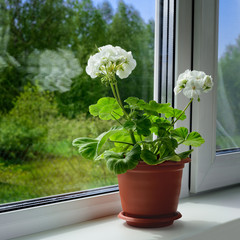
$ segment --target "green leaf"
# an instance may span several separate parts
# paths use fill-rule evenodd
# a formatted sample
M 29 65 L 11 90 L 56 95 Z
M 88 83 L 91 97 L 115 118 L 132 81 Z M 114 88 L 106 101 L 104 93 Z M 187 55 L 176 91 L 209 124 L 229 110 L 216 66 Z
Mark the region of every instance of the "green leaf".
M 123 102 L 125 102 L 131 107 L 129 108 L 143 110 L 143 108 L 142 108 L 145 104 L 146 106 L 146 102 L 143 100 L 136 97 L 129 97 Z
M 198 132 L 191 132 L 187 137 L 185 142 L 182 144 L 189 145 L 190 145 L 194 147 L 198 147 L 202 145 L 205 141 Z
M 111 136 L 110 135 L 110 140 L 113 141 L 118 141 L 127 142 L 131 143 L 131 138 L 129 132 L 125 129 L 120 130 L 122 131 L 117 132 Z M 114 143 L 117 147 L 119 145 L 117 142 L 116 144 Z
M 171 122 L 168 120 L 162 117 L 157 117 L 159 118 L 151 118 L 152 121 L 162 127 L 169 128 L 169 126 L 172 126 Z
M 146 163 L 150 165 L 154 165 L 158 164 L 157 157 L 156 155 L 149 150 L 148 149 L 144 149 L 144 151 L 143 149 L 140 156 L 142 160 Z
M 129 120 L 125 122 L 123 126 L 126 130 L 130 130 L 135 128 L 135 123 L 133 121 Z
M 140 119 L 136 121 L 136 128 L 137 132 L 139 135 L 148 136 L 151 134 L 150 127 L 151 129 L 151 121 L 149 119 L 145 118 L 146 119 Z
M 181 128 L 177 128 L 171 131 L 171 136 L 175 138 L 178 142 L 182 142 L 183 141 L 187 138 L 188 134 L 188 129 L 184 127 L 179 127 Z
M 172 148 L 175 149 L 178 147 L 178 143 L 176 139 L 172 138 L 170 138 Z
M 110 151 L 105 151 L 104 156 L 107 162 L 107 167 L 112 171 L 117 174 L 121 174 L 126 172 L 127 170 L 135 168 L 138 164 L 140 159 L 141 147 L 137 144 L 128 152 L 122 152 L 118 153 Z
M 104 158 L 104 152 L 93 159 L 96 161 L 106 160 Z
M 176 142 L 173 142 L 171 139 L 167 138 L 163 139 L 165 140 L 161 140 L 161 146 L 159 152 L 160 159 L 169 158 L 167 157 L 172 156 L 176 155 L 175 151 L 176 147 Z
M 181 159 L 185 159 L 186 158 L 190 155 L 193 150 L 192 148 L 191 150 L 180 153 L 178 155 Z
M 168 118 L 170 117 L 177 118 L 181 115 L 181 118 L 180 116 L 179 120 L 183 120 L 187 118 L 186 117 L 185 113 L 182 114 L 183 111 L 181 110 L 172 108 L 170 111 L 165 114 L 165 117 Z
M 81 155 L 82 156 L 87 159 L 93 160 L 96 155 L 97 151 L 98 140 L 90 138 L 82 137 L 83 138 L 78 138 L 73 141 L 73 146 L 78 147 L 78 150 Z
M 161 159 L 160 158 L 161 162 L 164 161 L 176 161 L 177 162 L 181 160 L 181 158 L 176 154 L 172 154 L 174 155 L 170 155 L 165 157 Z
M 83 137 L 75 139 L 72 144 L 73 144 L 73 146 L 77 147 L 79 152 L 84 158 L 94 160 L 92 159 L 96 159 L 100 153 L 100 151 L 105 142 L 107 141 L 110 136 L 118 132 L 120 132 L 122 131 L 122 127 L 113 127 L 108 131 L 103 133 L 96 138 L 94 138 L 96 139 Z
M 152 126 L 150 129 L 153 134 L 154 132 L 157 136 L 161 137 L 165 137 L 169 135 L 169 130 L 171 129 L 172 125 L 167 119 L 163 118 L 155 117 L 156 118 L 151 117 L 150 119 L 153 121 Z
M 149 102 L 150 103 L 143 106 L 144 110 L 153 111 L 154 111 L 160 114 L 162 113 L 166 113 L 167 112 L 171 109 L 173 108 L 170 107 L 170 103 L 166 103 L 162 104 L 163 103 L 157 103 L 156 101 L 152 100 Z
M 169 136 L 169 132 L 165 130 L 167 129 L 163 128 L 158 128 L 157 136 L 161 138 L 164 137 L 168 137 Z
M 174 152 L 174 151 L 178 146 L 177 140 L 173 138 L 167 137 L 159 137 L 158 139 L 162 146 L 161 145 L 161 149 L 165 152 L 167 151 L 168 156 L 169 155 L 173 155 L 170 153 Z
M 97 152 L 97 156 L 99 154 L 101 149 L 104 144 L 110 137 L 111 136 L 116 133 L 119 132 L 120 132 L 124 129 L 121 127 L 113 127 L 108 131 L 103 133 L 96 138 L 96 140 L 98 140 L 97 150 L 96 154 Z
M 167 155 L 159 159 L 157 159 L 157 156 L 150 151 L 146 149 L 144 149 L 143 151 L 142 149 L 141 155 L 141 159 L 145 162 L 150 165 L 156 165 L 162 163 L 166 161 L 180 161 L 181 159 L 178 155 L 174 153 L 170 155 Z
M 104 120 L 108 120 L 112 119 L 113 120 L 118 119 L 125 114 L 123 112 L 122 110 L 116 100 L 116 99 L 109 97 L 103 97 L 98 100 L 97 104 L 96 104 L 89 106 L 89 111 L 91 115 L 95 116 L 99 116 L 99 118 Z

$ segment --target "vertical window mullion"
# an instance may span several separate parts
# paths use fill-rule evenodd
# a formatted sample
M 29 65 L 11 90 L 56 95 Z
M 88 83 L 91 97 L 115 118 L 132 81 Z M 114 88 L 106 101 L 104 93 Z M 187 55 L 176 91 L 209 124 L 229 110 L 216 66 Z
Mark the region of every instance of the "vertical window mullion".
M 169 17 L 169 12 L 168 10 L 169 6 L 169 2 L 168 0 L 164 0 L 163 9 L 163 33 L 162 52 L 162 73 L 161 86 L 162 84 L 161 93 L 161 101 L 162 103 L 166 103 L 167 101 L 167 85 L 168 67 L 167 69 L 168 63 L 168 33 L 169 27 L 168 29 Z
M 168 56 L 167 83 L 167 101 L 169 104 L 170 102 L 173 107 L 174 103 L 174 96 L 173 92 L 174 86 L 175 64 L 175 60 L 174 62 L 175 56 L 175 11 L 175 0 L 170 0 L 169 3 L 169 24 L 168 31 L 169 29 L 168 36 L 169 34 L 168 43 Z
M 162 101 L 161 100 L 161 93 L 162 87 L 161 83 L 162 75 L 162 57 L 163 29 L 163 6 L 164 0 L 155 0 L 155 38 L 154 65 L 154 99 L 158 102 Z
M 173 97 L 174 80 L 175 70 L 174 72 L 175 64 L 174 62 L 175 58 L 174 48 L 175 42 L 175 0 L 162 0 L 158 1 L 156 0 L 156 12 L 158 8 L 162 14 L 156 15 L 155 50 L 155 64 L 154 87 L 154 98 L 157 102 L 174 104 Z

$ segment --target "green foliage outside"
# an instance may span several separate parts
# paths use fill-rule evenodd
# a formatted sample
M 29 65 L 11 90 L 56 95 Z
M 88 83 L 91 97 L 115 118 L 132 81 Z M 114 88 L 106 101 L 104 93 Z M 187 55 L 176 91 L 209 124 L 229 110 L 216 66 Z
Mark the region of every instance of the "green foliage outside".
M 217 103 L 217 150 L 225 149 L 240 148 L 240 126 L 239 122 L 240 116 L 239 106 L 240 98 L 240 42 L 240 35 L 234 44 L 228 45 L 224 53 L 220 58 L 218 62 L 218 70 Z
M 57 0 L 47 1 L 43 0 L 11 1 L 0 1 L 0 146 L 0 203 L 14 201 L 79 190 L 101 186 L 115 184 L 116 178 L 101 162 L 95 163 L 81 159 L 71 144 L 72 140 L 79 136 L 93 137 L 110 128 L 111 122 L 103 124 L 101 120 L 90 118 L 88 111 L 88 106 L 95 103 L 100 96 L 109 94 L 109 90 L 104 86 L 100 86 L 98 80 L 93 80 L 84 72 L 90 54 L 94 54 L 98 47 L 108 44 L 118 45 L 132 51 L 139 64 L 131 79 L 132 88 L 125 86 L 123 81 L 120 88 L 124 96 L 136 95 L 147 100 L 152 99 L 153 66 L 154 22 L 145 23 L 137 11 L 120 0 L 115 14 L 110 3 L 106 1 L 96 7 L 91 0 Z
M 109 128 L 111 123 L 102 124 L 101 120 L 88 118 L 82 114 L 74 119 L 69 119 L 58 114 L 55 101 L 52 93 L 46 92 L 39 92 L 38 88 L 30 85 L 28 85 L 16 100 L 13 108 L 8 115 L 2 116 L 0 122 L 0 169 L 1 173 L 0 178 L 0 203 L 22 200 L 67 192 L 71 191 L 75 191 L 115 184 L 116 182 L 116 177 L 108 171 L 103 163 L 98 163 L 90 162 L 80 158 L 72 146 L 72 139 L 76 138 L 79 134 L 84 135 L 93 136 Z
M 122 84 L 120 88 L 124 95 L 124 97 L 134 95 L 139 97 L 143 96 L 146 101 L 152 99 L 154 28 L 154 22 L 145 23 L 141 18 L 136 10 L 126 4 L 120 0 L 117 11 L 113 16 L 113 10 L 107 1 L 97 7 L 94 6 L 91 0 L 66 1 L 62 0 L 44 1 L 39 0 L 17 1 L 11 1 L 1 1 L 0 6 L 1 11 L 0 22 L 0 43 L 4 46 L 0 51 L 0 81 L 1 85 L 0 108 L 0 112 L 8 112 L 13 106 L 13 101 L 27 83 L 32 82 L 36 75 L 32 74 L 38 71 L 41 73 L 41 67 L 39 64 L 41 55 L 46 49 L 52 51 L 60 51 L 58 49 L 71 50 L 79 62 L 82 69 L 85 69 L 89 56 L 97 51 L 96 46 L 100 47 L 107 44 L 119 45 L 129 51 L 131 50 L 138 63 L 136 70 L 131 78 L 132 84 L 131 88 Z M 92 80 L 84 71 L 81 74 L 71 79 L 72 83 L 69 91 L 64 92 L 54 91 L 57 103 L 59 112 L 69 118 L 74 118 L 80 113 L 87 113 L 89 105 L 95 103 L 99 97 L 108 93 L 108 91 L 104 86 L 100 86 L 96 80 Z M 1 58 L 6 63 L 1 65 Z M 10 56 L 12 61 L 8 61 Z M 70 75 L 67 71 L 65 75 Z
M 24 160 L 26 158 L 33 158 L 42 151 L 41 149 L 37 150 L 34 149 L 34 145 L 44 143 L 47 135 L 48 131 L 46 124 L 49 120 L 50 121 L 55 118 L 57 114 L 56 104 L 52 103 L 52 94 L 48 93 L 40 93 L 36 87 L 32 87 L 29 85 L 24 87 L 24 91 L 17 97 L 14 103 L 14 107 L 10 110 L 8 114 L 2 115 L 0 122 L 0 150 L 2 158 L 7 161 L 11 160 L 16 161 Z

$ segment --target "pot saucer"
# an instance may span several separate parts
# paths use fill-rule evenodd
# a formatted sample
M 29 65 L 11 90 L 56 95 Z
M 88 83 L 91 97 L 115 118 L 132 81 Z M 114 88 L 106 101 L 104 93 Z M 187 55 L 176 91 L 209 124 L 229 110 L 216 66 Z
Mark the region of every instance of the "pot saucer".
M 153 218 L 148 218 L 134 217 L 128 216 L 122 211 L 121 211 L 118 216 L 120 218 L 126 221 L 128 225 L 136 227 L 147 228 L 152 228 L 165 227 L 173 224 L 174 220 L 176 220 L 182 217 L 181 213 L 179 212 L 177 212 L 171 215 L 165 215 L 157 216 Z

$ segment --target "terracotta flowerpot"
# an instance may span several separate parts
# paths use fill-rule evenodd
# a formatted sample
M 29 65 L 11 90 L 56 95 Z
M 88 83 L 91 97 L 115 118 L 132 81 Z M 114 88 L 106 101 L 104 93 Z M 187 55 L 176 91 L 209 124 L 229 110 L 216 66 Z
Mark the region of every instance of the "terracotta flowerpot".
M 184 164 L 190 162 L 190 157 L 179 162 L 168 161 L 158 165 L 150 166 L 141 161 L 135 169 L 126 171 L 126 173 L 118 175 L 118 181 L 122 207 L 123 211 L 119 213 L 119 218 L 126 220 L 127 224 L 137 227 L 164 227 L 173 224 L 173 221 L 181 217 L 181 214 L 177 210 L 181 185 L 182 175 L 182 171 L 184 167 Z

